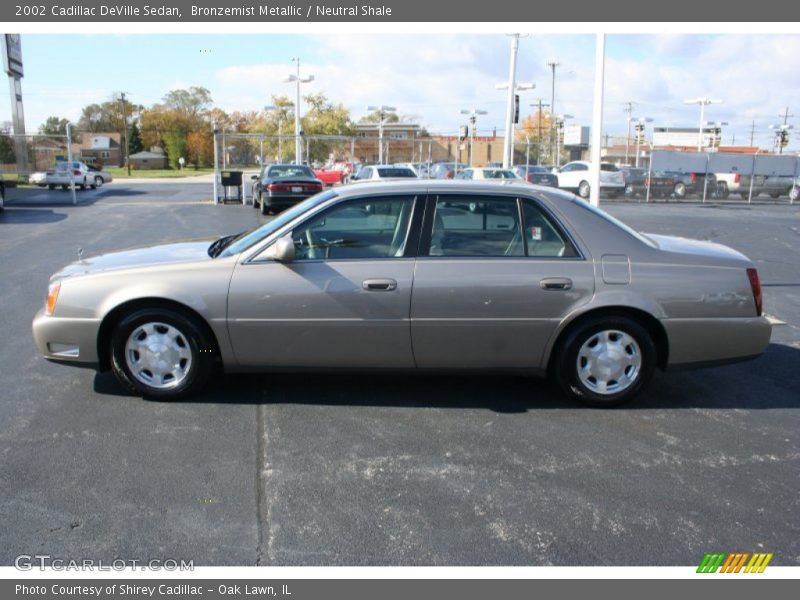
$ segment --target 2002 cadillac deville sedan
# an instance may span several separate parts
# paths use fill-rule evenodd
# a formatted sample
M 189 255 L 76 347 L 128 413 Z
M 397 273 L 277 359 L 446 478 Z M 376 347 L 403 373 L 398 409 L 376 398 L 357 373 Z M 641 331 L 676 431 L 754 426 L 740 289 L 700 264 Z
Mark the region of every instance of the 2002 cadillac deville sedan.
M 316 195 L 253 231 L 212 240 L 183 242 L 102 255 L 73 263 L 51 277 L 46 303 L 33 322 L 34 339 L 41 354 L 51 360 L 112 370 L 123 385 L 144 397 L 173 398 L 196 392 L 219 366 L 229 372 L 289 368 L 330 368 L 523 370 L 553 376 L 565 394 L 593 405 L 610 406 L 630 399 L 642 390 L 655 369 L 717 364 L 759 356 L 770 342 L 771 326 L 762 313 L 761 285 L 752 262 L 736 251 L 718 244 L 636 232 L 569 193 L 517 183 L 510 184 L 413 180 L 341 187 Z

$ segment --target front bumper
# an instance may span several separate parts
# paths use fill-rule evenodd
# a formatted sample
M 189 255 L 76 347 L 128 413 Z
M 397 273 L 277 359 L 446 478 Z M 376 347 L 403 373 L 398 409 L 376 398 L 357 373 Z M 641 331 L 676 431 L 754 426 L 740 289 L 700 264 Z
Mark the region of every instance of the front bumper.
M 32 326 L 34 342 L 39 353 L 48 360 L 70 364 L 95 368 L 99 365 L 99 360 L 97 344 L 98 333 L 101 323 L 100 319 L 86 319 L 66 318 L 44 315 L 44 309 L 40 309 L 33 321 Z
M 772 327 L 765 316 L 748 318 L 684 319 L 665 319 L 661 321 L 667 334 L 669 347 L 668 368 L 680 368 L 745 360 L 759 356 L 766 350 L 771 338 Z

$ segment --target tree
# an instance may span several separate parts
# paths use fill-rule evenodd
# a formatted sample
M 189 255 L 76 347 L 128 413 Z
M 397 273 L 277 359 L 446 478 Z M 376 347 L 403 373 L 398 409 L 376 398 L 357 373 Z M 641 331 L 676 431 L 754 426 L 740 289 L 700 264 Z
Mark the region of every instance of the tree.
M 66 128 L 69 120 L 65 118 L 60 118 L 56 116 L 50 116 L 39 128 L 39 133 L 43 135 L 53 135 L 66 136 Z
M 331 104 L 323 93 L 306 95 L 304 99 L 308 108 L 303 118 L 303 132 L 309 136 L 339 136 L 350 137 L 355 135 L 355 125 L 351 120 L 349 110 L 342 104 Z M 341 155 L 349 151 L 349 143 L 344 140 L 330 140 L 319 139 L 306 141 L 310 144 L 309 151 L 312 160 L 327 160 L 331 154 L 336 155 Z
M 140 131 L 136 121 L 134 120 L 129 129 L 128 136 L 128 155 L 140 152 L 144 149 Z
M 14 141 L 10 134 L 12 131 L 12 124 L 8 121 L 0 123 L 0 163 L 5 164 L 16 163 L 16 155 L 14 149 Z
M 538 110 L 522 120 L 516 130 L 516 141 L 525 143 L 529 138 L 531 146 L 531 152 L 532 156 L 536 156 L 539 162 L 555 160 L 550 154 L 551 129 L 553 122 L 552 116 L 548 111 L 542 110 L 540 114 Z
M 168 92 L 163 99 L 163 104 L 166 109 L 174 112 L 190 121 L 195 121 L 205 113 L 212 104 L 212 98 L 209 90 L 203 87 L 196 86 L 192 86 L 187 89 L 179 89 Z
M 360 123 L 369 124 L 369 123 L 378 124 L 380 120 L 380 112 L 381 111 L 377 110 L 363 117 L 359 121 Z M 396 123 L 400 122 L 400 117 L 394 111 L 389 113 L 384 113 L 384 123 Z
M 167 155 L 170 166 L 175 169 L 180 168 L 179 158 L 183 157 L 185 158 L 187 147 L 187 142 L 186 135 L 179 131 L 169 131 L 164 137 L 164 149 Z
M 193 131 L 188 134 L 186 140 L 186 160 L 197 169 L 201 166 L 212 166 L 214 150 L 213 145 L 213 133 L 210 129 L 206 131 Z

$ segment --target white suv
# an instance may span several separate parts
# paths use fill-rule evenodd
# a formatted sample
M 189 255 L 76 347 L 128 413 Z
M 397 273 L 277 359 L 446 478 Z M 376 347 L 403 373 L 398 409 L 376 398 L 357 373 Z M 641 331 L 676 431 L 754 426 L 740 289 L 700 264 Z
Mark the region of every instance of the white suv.
M 557 170 L 558 187 L 576 193 L 582 198 L 587 199 L 590 194 L 589 174 L 591 163 L 584 161 L 572 161 Z M 600 193 L 606 193 L 611 197 L 616 197 L 624 192 L 625 185 L 623 173 L 614 165 L 610 163 L 600 162 Z

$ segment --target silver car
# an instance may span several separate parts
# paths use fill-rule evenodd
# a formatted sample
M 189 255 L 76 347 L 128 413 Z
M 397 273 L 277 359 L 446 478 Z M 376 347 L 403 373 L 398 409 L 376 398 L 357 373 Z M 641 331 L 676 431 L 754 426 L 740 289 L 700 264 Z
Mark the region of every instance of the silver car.
M 514 370 L 552 376 L 566 395 L 595 406 L 610 406 L 630 399 L 643 389 L 655 370 L 724 363 L 760 356 L 770 340 L 771 326 L 762 313 L 761 286 L 753 262 L 734 250 L 715 243 L 639 233 L 569 193 L 528 184 L 409 180 L 337 187 L 308 199 L 255 230 L 212 240 L 182 242 L 103 255 L 73 263 L 51 277 L 46 303 L 33 320 L 33 335 L 39 351 L 47 359 L 113 371 L 127 388 L 146 397 L 173 398 L 197 391 L 217 369 L 233 372 L 296 368 L 348 368 L 458 370 Z

